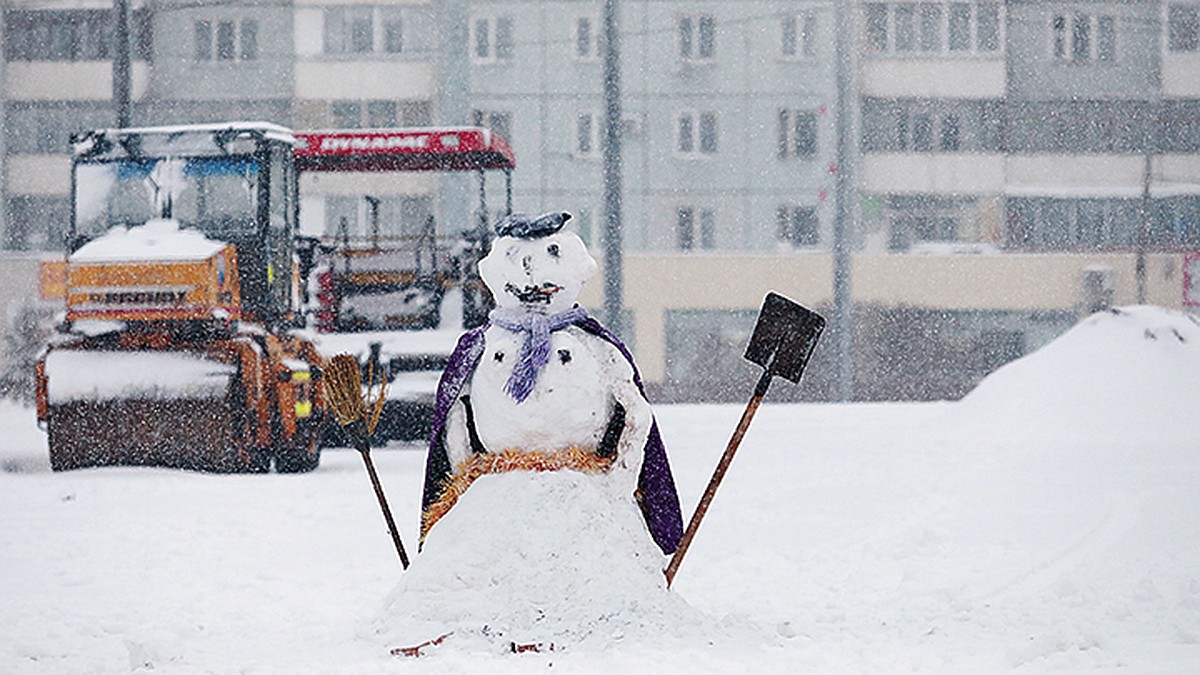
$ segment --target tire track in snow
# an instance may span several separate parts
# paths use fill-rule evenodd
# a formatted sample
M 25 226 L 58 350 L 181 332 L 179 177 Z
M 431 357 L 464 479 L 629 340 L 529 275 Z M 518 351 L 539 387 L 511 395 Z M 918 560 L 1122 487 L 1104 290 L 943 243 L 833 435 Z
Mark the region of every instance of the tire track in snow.
M 1087 560 L 1100 558 L 1103 552 L 1113 547 L 1137 523 L 1140 507 L 1139 501 L 1127 495 L 1118 495 L 1112 499 L 1103 515 L 1095 525 L 1031 567 L 1009 577 L 976 596 L 979 601 L 998 601 L 1018 593 L 1027 593 L 1052 585 L 1066 571 Z

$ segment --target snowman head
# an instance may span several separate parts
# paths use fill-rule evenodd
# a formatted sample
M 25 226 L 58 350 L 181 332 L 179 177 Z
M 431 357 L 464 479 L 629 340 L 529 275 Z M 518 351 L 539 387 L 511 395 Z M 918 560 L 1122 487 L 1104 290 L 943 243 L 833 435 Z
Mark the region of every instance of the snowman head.
M 564 212 L 554 212 L 537 217 L 520 214 L 509 215 L 495 225 L 497 237 L 493 242 L 489 254 L 479 262 L 479 272 L 499 307 L 553 315 L 573 308 L 584 284 L 596 271 L 597 265 L 578 236 L 561 228 L 572 215 Z

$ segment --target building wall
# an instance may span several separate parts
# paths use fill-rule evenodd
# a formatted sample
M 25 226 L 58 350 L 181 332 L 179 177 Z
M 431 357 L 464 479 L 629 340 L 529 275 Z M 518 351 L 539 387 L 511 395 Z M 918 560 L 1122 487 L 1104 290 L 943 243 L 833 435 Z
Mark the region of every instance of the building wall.
M 679 209 L 693 209 L 693 249 L 768 250 L 776 249 L 776 211 L 781 204 L 817 209 L 821 233 L 827 238 L 832 214 L 821 202 L 833 185 L 828 171 L 833 149 L 833 84 L 828 51 L 832 42 L 832 15 L 827 3 L 789 3 L 776 1 L 680 4 L 653 2 L 622 2 L 623 106 L 627 135 L 623 148 L 625 241 L 630 250 L 679 251 Z M 517 209 L 534 211 L 562 207 L 582 214 L 589 225 L 599 222 L 601 181 L 598 139 L 602 107 L 602 71 L 595 45 L 600 31 L 599 3 L 543 2 L 478 2 L 473 5 L 472 26 L 506 23 L 512 30 L 511 56 L 492 58 L 472 54 L 471 101 L 484 124 L 499 115 L 520 158 L 514 184 Z M 778 156 L 778 119 L 781 108 L 812 113 L 818 148 L 810 158 L 781 160 Z M 781 52 L 781 17 L 786 13 L 809 13 L 815 18 L 812 56 L 785 57 Z M 681 16 L 694 17 L 695 49 L 699 50 L 699 21 L 712 22 L 713 55 L 681 59 L 678 32 Z M 693 119 L 695 151 L 681 153 L 678 135 L 681 115 Z M 581 18 L 590 24 L 593 45 L 582 58 L 577 54 L 577 28 Z M 593 130 L 591 147 L 580 151 L 580 116 L 588 118 Z M 715 147 L 700 149 L 701 124 L 715 124 Z M 701 221 L 714 223 L 712 238 L 705 238 Z M 588 227 L 591 243 L 598 242 L 597 227 Z
M 984 353 L 941 391 L 953 392 L 999 361 L 1033 348 L 1074 317 L 1101 304 L 1135 302 L 1134 234 L 1140 229 L 1145 137 L 1155 137 L 1151 176 L 1151 221 L 1184 230 L 1171 240 L 1160 226 L 1149 243 L 1147 302 L 1179 308 L 1181 255 L 1200 243 L 1200 49 L 1167 44 L 1169 9 L 1195 0 L 1066 3 L 1055 0 L 956 3 L 854 2 L 856 130 L 854 167 L 835 166 L 834 4 L 826 0 L 628 0 L 620 3 L 623 53 L 625 299 L 633 319 L 629 335 L 649 384 L 682 399 L 738 367 L 738 351 L 764 293 L 773 289 L 824 311 L 831 303 L 834 173 L 853 171 L 856 242 L 852 288 L 860 318 L 860 381 L 865 385 L 895 365 L 874 333 L 898 321 L 911 344 L 918 324 L 965 339 Z M 262 119 L 304 128 L 444 123 L 449 72 L 442 0 L 302 0 L 276 5 L 179 0 L 133 5 L 148 18 L 147 44 L 134 53 L 133 87 L 135 123 Z M 466 0 L 466 91 L 474 122 L 502 130 L 516 152 L 515 208 L 527 211 L 566 209 L 595 252 L 600 244 L 602 69 L 599 53 L 601 1 Z M 68 133 L 113 123 L 110 62 L 85 49 L 72 57 L 20 58 L 3 63 L 5 248 L 56 248 L 69 212 Z M 410 219 L 425 209 L 463 214 L 474 209 L 475 186 L 466 187 L 470 209 L 446 209 L 433 197 L 451 181 L 425 176 L 322 176 L 304 178 L 305 231 L 319 234 L 343 216 L 363 227 L 365 196 L 384 197 L 383 212 Z M 106 11 L 110 3 L 18 0 L 6 8 Z M 1075 16 L 1087 16 L 1088 58 L 1073 58 Z M 954 46 L 951 13 L 969 9 L 968 42 Z M 680 151 L 681 120 L 691 119 L 692 151 Z M 583 298 L 592 309 L 602 305 L 598 276 Z M 1112 28 L 1113 59 L 1101 55 L 1100 35 Z M 501 186 L 492 180 L 488 197 L 494 211 L 502 203 Z M 1072 239 L 1086 226 L 1105 231 L 1099 239 Z M 712 124 L 716 144 L 705 148 L 703 126 Z M 438 221 L 444 234 L 472 224 Z M 961 344 L 948 337 L 940 343 L 950 357 Z M 796 149 L 809 128 L 811 150 Z M 1056 56 L 1056 35 L 1064 38 L 1062 59 Z
M 1040 0 L 1021 0 L 1008 3 L 1008 75 L 1009 95 L 1016 99 L 1039 100 L 1073 98 L 1086 100 L 1143 99 L 1152 92 L 1160 90 L 1161 35 L 1160 4 L 1157 0 L 1135 0 L 1128 2 L 1096 2 L 1080 3 Z M 1110 53 L 1105 52 L 1102 23 L 1111 20 L 1114 42 Z M 1086 36 L 1086 48 L 1074 38 L 1078 35 Z M 1076 31 L 1077 19 L 1085 21 L 1085 28 Z M 1055 29 L 1056 17 L 1063 20 L 1061 31 Z M 1056 38 L 1062 41 L 1061 52 L 1056 51 Z

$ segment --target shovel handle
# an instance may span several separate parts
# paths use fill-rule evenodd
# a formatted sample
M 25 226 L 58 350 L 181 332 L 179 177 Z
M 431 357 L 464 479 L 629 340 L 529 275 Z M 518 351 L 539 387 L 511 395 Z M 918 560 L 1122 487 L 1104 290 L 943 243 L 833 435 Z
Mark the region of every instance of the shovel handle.
M 734 433 L 714 472 L 678 545 L 665 571 L 668 589 L 669 588 L 688 549 L 715 495 L 716 491 L 723 479 L 744 436 L 769 386 L 773 375 L 770 370 L 765 370 L 761 377 Z

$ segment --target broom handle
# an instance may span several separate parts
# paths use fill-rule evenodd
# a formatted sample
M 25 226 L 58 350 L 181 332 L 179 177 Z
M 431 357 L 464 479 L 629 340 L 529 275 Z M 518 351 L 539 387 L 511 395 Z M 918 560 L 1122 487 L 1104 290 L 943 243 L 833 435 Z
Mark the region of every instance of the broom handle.
M 767 369 L 761 377 L 736 429 L 710 480 L 682 537 L 678 546 L 665 571 L 668 589 L 669 588 L 694 537 L 713 499 L 717 489 L 724 477 L 743 438 L 770 384 L 772 373 Z
M 409 560 L 404 548 L 381 485 L 380 481 L 369 453 L 369 448 L 365 449 L 359 448 L 362 457 L 366 467 L 394 544 L 401 561 L 402 569 L 406 570 L 409 565 Z

